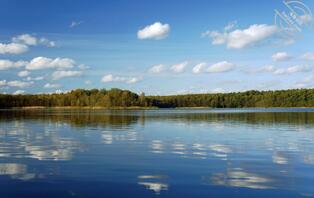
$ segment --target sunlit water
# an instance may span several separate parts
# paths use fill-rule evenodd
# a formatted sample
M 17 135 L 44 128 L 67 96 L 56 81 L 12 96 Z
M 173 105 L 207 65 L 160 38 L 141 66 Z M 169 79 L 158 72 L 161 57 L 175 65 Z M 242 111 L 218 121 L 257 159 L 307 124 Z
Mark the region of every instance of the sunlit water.
M 210 197 L 310 197 L 314 196 L 314 109 L 264 109 L 230 110 L 158 110 L 136 111 L 106 111 L 102 110 L 88 111 L 77 110 L 67 111 L 0 111 L 0 197 L 107 197 L 133 197 L 137 198 L 146 197 L 191 197 L 195 198 Z

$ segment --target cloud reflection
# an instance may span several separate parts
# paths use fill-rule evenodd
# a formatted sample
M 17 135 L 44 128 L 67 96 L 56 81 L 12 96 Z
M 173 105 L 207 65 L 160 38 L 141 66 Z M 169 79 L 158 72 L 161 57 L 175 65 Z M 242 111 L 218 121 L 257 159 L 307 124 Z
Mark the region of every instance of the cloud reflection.
M 142 176 L 138 176 L 139 181 L 138 184 L 141 185 L 145 186 L 148 190 L 154 191 L 155 194 L 158 195 L 163 191 L 168 190 L 169 185 L 164 181 L 161 181 L 167 179 L 167 176 L 159 175 L 140 175 Z
M 32 173 L 28 173 L 27 168 L 27 166 L 23 164 L 11 163 L 0 163 L 0 175 L 7 175 L 11 177 L 12 179 L 27 180 L 35 178 L 36 175 Z
M 253 173 L 250 173 L 245 171 L 241 169 L 230 169 L 232 170 L 228 170 L 226 174 L 222 173 L 218 173 L 214 174 L 211 178 L 211 183 L 215 185 L 219 185 L 235 187 L 241 187 L 255 189 L 269 189 L 273 188 L 272 185 L 272 179 Z

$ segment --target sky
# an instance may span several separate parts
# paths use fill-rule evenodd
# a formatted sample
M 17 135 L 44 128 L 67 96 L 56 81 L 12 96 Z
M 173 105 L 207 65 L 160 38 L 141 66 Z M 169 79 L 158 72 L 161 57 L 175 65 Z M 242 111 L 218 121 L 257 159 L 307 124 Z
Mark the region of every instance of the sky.
M 132 1 L 122 0 L 95 0 L 91 1 L 75 0 L 27 0 L 0 0 L 0 93 L 14 94 L 39 93 L 59 93 L 79 88 L 88 89 L 117 88 L 126 89 L 139 93 L 143 92 L 147 95 L 164 95 L 194 93 L 236 92 L 250 90 L 274 90 L 304 88 L 314 88 L 314 21 L 311 8 L 314 13 L 314 0 L 285 1 L 279 0 L 237 0 L 184 0 L 136 0 Z

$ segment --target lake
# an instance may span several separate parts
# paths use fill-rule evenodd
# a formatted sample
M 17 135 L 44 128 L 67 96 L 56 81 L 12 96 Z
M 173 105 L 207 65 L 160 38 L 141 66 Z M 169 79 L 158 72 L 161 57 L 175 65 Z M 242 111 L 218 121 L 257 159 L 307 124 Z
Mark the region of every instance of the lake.
M 31 197 L 115 197 L 119 198 L 128 197 L 182 197 L 186 198 L 233 197 L 286 197 L 314 197 L 314 109 L 294 109 L 270 109 L 178 110 L 70 110 L 0 110 L 0 198 Z

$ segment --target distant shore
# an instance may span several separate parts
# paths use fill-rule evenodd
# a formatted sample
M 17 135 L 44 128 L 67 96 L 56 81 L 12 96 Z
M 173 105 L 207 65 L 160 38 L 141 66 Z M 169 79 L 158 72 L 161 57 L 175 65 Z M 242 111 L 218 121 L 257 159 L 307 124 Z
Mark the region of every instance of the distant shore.
M 7 109 L 20 110 L 37 110 L 54 109 L 66 110 L 69 109 L 75 109 L 100 110 L 133 110 L 150 109 L 160 109 L 157 107 L 141 107 L 137 106 L 125 107 L 105 107 L 95 106 L 97 107 L 89 106 L 83 106 L 85 107 L 79 106 L 57 106 L 53 107 L 37 106 L 28 106 L 24 107 L 15 107 L 9 108 Z
M 48 109 L 55 110 L 81 110 L 79 109 L 86 110 L 155 110 L 162 109 L 191 110 L 200 110 L 205 109 L 203 110 L 210 109 L 297 109 L 301 109 L 305 108 L 310 109 L 314 109 L 314 107 L 258 107 L 230 108 L 222 108 L 202 107 L 182 107 L 170 108 L 150 107 L 142 107 L 138 106 L 126 107 L 104 107 L 96 106 L 98 107 L 88 106 L 83 107 L 79 106 L 57 106 L 53 107 L 37 106 L 26 106 L 24 107 L 18 107 L 6 108 L 6 109 L 15 110 L 50 110 Z M 4 110 L 6 110 L 5 109 L 1 109 Z

